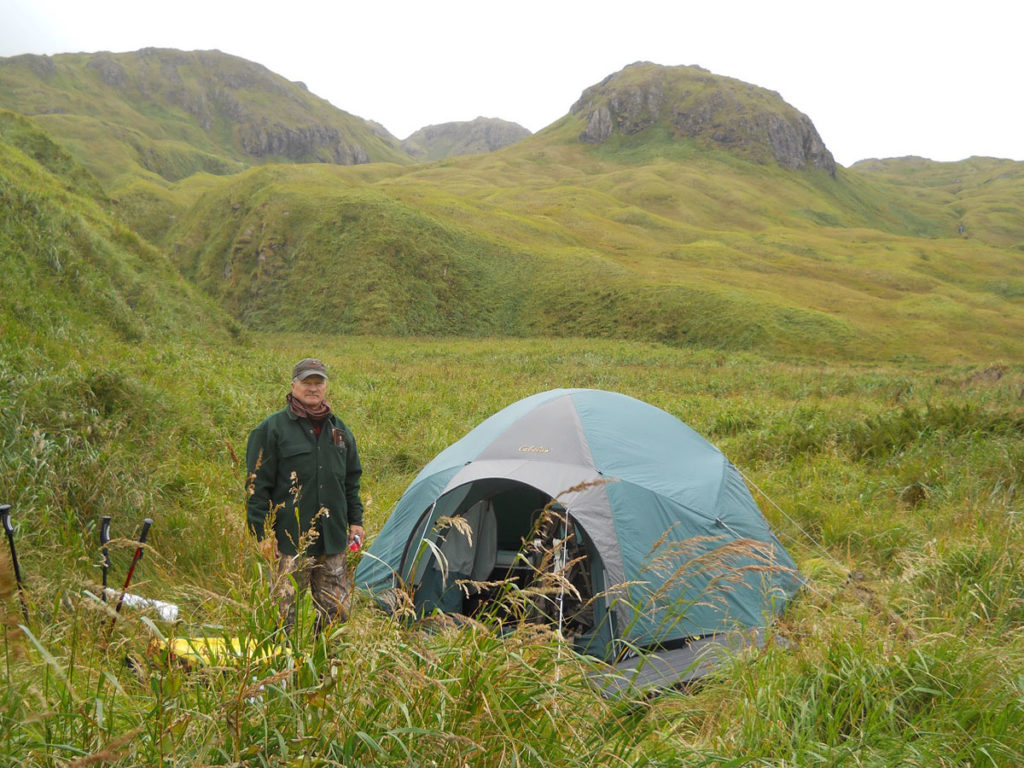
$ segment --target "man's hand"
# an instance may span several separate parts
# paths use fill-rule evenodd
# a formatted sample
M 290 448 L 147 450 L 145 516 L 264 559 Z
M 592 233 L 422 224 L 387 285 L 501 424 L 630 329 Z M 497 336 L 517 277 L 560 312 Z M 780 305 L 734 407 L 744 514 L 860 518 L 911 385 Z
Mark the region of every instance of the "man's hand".
M 261 556 L 270 562 L 275 561 L 280 555 L 277 545 L 276 536 L 266 536 L 257 543 L 257 548 Z
M 358 546 L 354 549 L 358 550 L 362 545 L 365 539 L 365 533 L 363 527 L 359 525 L 352 525 L 349 527 L 348 544 L 350 549 L 352 549 L 353 543 L 358 539 Z

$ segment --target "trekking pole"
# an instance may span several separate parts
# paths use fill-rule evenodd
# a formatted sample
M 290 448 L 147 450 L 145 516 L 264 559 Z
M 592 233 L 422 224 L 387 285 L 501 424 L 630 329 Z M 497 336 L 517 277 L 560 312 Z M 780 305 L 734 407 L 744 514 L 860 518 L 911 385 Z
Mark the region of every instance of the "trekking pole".
M 10 504 L 4 504 L 0 506 L 0 515 L 9 543 L 13 568 L 16 580 L 23 615 L 27 624 L 29 619 L 27 605 L 24 594 L 22 578 L 18 561 L 14 539 L 14 530 L 10 518 Z
M 111 632 L 117 619 L 117 615 L 120 611 L 128 588 L 138 561 L 142 558 L 144 549 L 143 548 L 149 529 L 154 521 L 150 518 L 146 518 L 143 522 L 142 529 L 138 541 L 138 546 L 135 552 L 117 603 L 114 616 L 111 623 Z
M 107 545 L 110 539 L 110 528 L 111 516 L 105 514 L 101 519 L 101 525 L 99 533 L 99 539 L 103 558 L 102 571 L 102 584 L 103 588 L 102 595 L 104 602 L 106 601 L 107 577 L 111 566 L 111 562 Z

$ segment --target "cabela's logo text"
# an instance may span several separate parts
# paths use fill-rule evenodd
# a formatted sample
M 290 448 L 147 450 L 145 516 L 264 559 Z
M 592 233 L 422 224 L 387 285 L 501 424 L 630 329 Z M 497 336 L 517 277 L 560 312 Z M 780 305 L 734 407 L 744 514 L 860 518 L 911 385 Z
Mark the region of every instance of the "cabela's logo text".
M 548 448 L 543 446 L 533 445 L 521 445 L 518 450 L 525 453 L 549 453 L 552 451 Z

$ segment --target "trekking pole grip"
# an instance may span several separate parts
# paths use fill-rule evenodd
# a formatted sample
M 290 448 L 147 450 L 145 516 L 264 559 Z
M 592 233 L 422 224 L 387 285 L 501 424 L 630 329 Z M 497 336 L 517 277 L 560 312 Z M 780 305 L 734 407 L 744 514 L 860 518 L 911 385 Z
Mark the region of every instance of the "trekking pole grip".
M 29 619 L 28 609 L 24 593 L 23 583 L 14 540 L 14 529 L 10 517 L 10 510 L 11 506 L 7 503 L 0 506 L 0 514 L 8 541 L 10 550 L 12 565 L 17 585 L 22 611 L 27 626 Z
M 103 587 L 102 598 L 105 603 L 107 599 L 106 592 L 107 587 L 108 573 L 112 565 L 107 545 L 110 539 L 110 530 L 111 516 L 105 514 L 101 519 L 99 538 L 103 560 L 102 565 L 102 585 Z
M 149 530 L 153 523 L 153 519 L 149 518 L 144 519 L 142 529 L 137 542 L 141 545 L 145 543 Z

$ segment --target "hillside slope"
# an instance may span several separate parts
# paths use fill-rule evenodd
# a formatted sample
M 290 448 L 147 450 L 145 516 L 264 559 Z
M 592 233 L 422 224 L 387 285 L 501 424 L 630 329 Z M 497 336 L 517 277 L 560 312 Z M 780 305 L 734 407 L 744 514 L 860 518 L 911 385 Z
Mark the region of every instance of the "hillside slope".
M 916 205 L 922 208 L 945 209 L 956 222 L 958 235 L 967 239 L 977 239 L 990 244 L 1011 247 L 1024 253 L 1024 163 L 992 158 L 974 157 L 958 162 L 940 163 L 915 157 L 860 161 L 850 169 L 859 176 L 884 189 L 895 198 L 902 199 L 906 205 Z
M 4 276 L 4 296 L 0 306 L 5 345 L 13 343 L 19 357 L 30 350 L 65 345 L 69 350 L 87 349 L 100 339 L 133 343 L 149 338 L 171 337 L 184 334 L 213 341 L 227 339 L 238 330 L 225 313 L 185 281 L 166 256 L 118 220 L 113 206 L 96 180 L 69 155 L 27 119 L 9 112 L 0 112 L 0 269 Z
M 184 280 L 165 255 L 120 222 L 97 181 L 69 155 L 27 119 L 0 110 L 0 451 L 0 501 L 13 504 L 29 587 L 38 590 L 63 573 L 82 573 L 71 592 L 95 587 L 94 544 L 100 515 L 114 516 L 114 539 L 131 535 L 132 525 L 145 516 L 156 517 L 167 541 L 185 540 L 195 521 L 210 515 L 205 488 L 222 484 L 226 437 L 234 440 L 247 392 L 226 398 L 225 366 L 247 351 L 245 334 L 213 301 Z M 214 547 L 205 546 L 194 572 L 207 571 Z M 6 588 L 7 560 L 0 564 L 0 580 Z
M 170 230 L 173 255 L 184 275 L 210 294 L 247 327 L 255 330 L 398 334 L 514 334 L 520 327 L 506 315 L 513 310 L 508 303 L 524 293 L 521 258 L 482 233 L 446 223 L 343 175 L 343 169 L 321 166 L 269 166 L 238 175 L 229 183 L 207 192 Z
M 588 90 L 571 114 L 544 130 L 500 151 L 423 166 L 255 170 L 208 194 L 168 232 L 177 259 L 188 274 L 255 328 L 375 332 L 608 336 L 792 355 L 965 359 L 1013 357 L 1021 352 L 1024 315 L 1019 297 L 1019 253 L 981 235 L 965 240 L 957 230 L 963 214 L 947 201 L 877 174 L 837 168 L 804 120 L 776 95 L 693 69 L 636 65 Z M 808 153 L 798 158 L 775 155 L 778 131 L 755 132 L 738 144 L 713 139 L 741 135 L 753 125 L 776 125 L 788 114 Z M 707 135 L 679 132 L 680 115 L 705 103 L 733 105 L 714 113 Z M 604 104 L 615 125 L 600 142 L 587 135 Z M 638 122 L 637 103 L 646 105 L 651 119 Z M 965 190 L 981 189 L 982 180 L 965 180 Z
M 205 196 L 169 232 L 176 260 L 187 274 L 253 329 L 383 333 L 558 335 L 629 338 L 769 353 L 845 357 L 1004 358 L 1024 353 L 1024 308 L 1011 286 L 1021 259 L 1011 251 L 957 238 L 924 238 L 880 231 L 860 225 L 810 225 L 806 211 L 812 207 L 839 210 L 840 195 L 829 200 L 815 184 L 781 169 L 766 177 L 762 168 L 708 164 L 701 170 L 719 180 L 716 185 L 669 184 L 671 166 L 600 162 L 581 147 L 548 148 L 541 157 L 524 145 L 517 156 L 496 153 L 425 169 L 385 170 L 282 166 L 253 170 Z M 557 173 L 560 182 L 545 181 L 545 173 Z M 837 183 L 823 173 L 823 186 Z
M 118 204 L 126 221 L 146 237 L 153 237 L 186 206 L 175 186 L 179 180 L 208 174 L 227 175 L 267 161 L 351 164 L 373 162 L 411 162 L 398 140 L 379 125 L 351 115 L 258 64 L 216 51 L 182 51 L 152 48 L 130 53 L 61 54 L 54 56 L 25 55 L 0 59 L 0 107 L 31 117 L 96 177 Z

